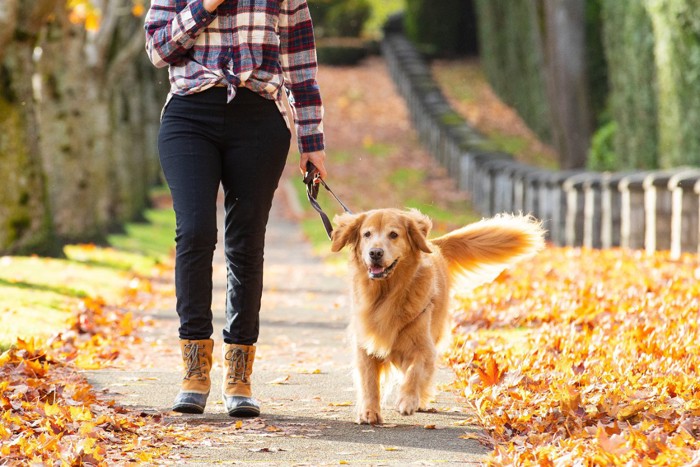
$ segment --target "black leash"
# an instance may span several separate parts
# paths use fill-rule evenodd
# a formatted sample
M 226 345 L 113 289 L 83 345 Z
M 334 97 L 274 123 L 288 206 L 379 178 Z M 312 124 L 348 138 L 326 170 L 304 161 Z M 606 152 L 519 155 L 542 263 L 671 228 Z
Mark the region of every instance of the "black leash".
M 353 214 L 342 201 L 337 196 L 320 176 L 320 174 L 314 165 L 310 161 L 307 164 L 307 170 L 303 180 L 306 186 L 307 197 L 314 210 L 316 210 L 320 216 L 329 239 L 332 238 L 333 227 L 329 218 L 322 209 L 317 200 L 317 198 L 319 191 L 319 185 L 322 185 L 335 199 L 342 207 L 346 213 Z

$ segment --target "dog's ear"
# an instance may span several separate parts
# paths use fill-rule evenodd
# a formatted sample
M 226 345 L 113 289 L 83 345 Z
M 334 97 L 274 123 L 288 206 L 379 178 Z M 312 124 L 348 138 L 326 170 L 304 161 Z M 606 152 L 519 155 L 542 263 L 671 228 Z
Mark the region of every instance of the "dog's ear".
M 336 225 L 332 233 L 331 244 L 331 252 L 338 252 L 344 247 L 349 244 L 354 245 L 357 241 L 359 237 L 359 228 L 365 216 L 364 214 L 355 214 L 346 213 L 334 216 L 334 222 Z
M 429 217 L 421 213 L 418 210 L 412 209 L 408 211 L 407 220 L 407 230 L 409 239 L 417 249 L 427 253 L 431 253 L 431 250 L 427 242 L 427 237 L 432 227 L 432 222 Z

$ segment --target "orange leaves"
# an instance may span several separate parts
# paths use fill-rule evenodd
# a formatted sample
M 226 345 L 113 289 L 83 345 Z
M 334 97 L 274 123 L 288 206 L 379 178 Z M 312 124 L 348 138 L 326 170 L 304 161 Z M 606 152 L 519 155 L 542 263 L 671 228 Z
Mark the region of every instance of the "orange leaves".
M 503 375 L 504 370 L 500 368 L 494 358 L 488 357 L 485 363 L 476 367 L 476 371 L 477 371 L 482 382 L 487 386 L 492 386 L 499 383 Z
M 0 399 L 4 412 L 0 421 L 0 439 L 2 443 L 1 455 L 7 462 L 31 460 L 36 463 L 59 459 L 67 464 L 98 463 L 104 459 L 104 449 L 97 444 L 103 437 L 98 429 L 86 422 L 94 420 L 97 411 L 107 408 L 94 406 L 96 400 L 86 381 L 78 374 L 47 356 L 32 343 L 19 340 L 16 346 L 3 354 L 0 375 L 3 381 Z M 36 364 L 41 366 L 41 376 L 36 376 Z M 25 370 L 34 364 L 31 376 Z
M 700 260 L 691 254 L 674 261 L 662 252 L 651 256 L 636 252 L 550 248 L 531 261 L 505 272 L 494 282 L 458 298 L 458 325 L 450 362 L 460 377 L 458 383 L 496 447 L 489 461 L 495 464 L 546 465 L 579 462 L 583 465 L 668 465 L 689 464 L 700 459 L 700 314 Z
M 88 343 L 101 335 L 95 334 L 82 343 L 74 334 L 69 342 L 55 339 L 51 348 L 40 348 L 35 341 L 25 341 L 18 339 L 17 344 L 0 356 L 0 458 L 8 464 L 25 463 L 48 465 L 103 465 L 110 459 L 117 458 L 128 461 L 152 459 L 154 449 L 162 455 L 165 447 L 140 446 L 141 435 L 136 434 L 144 429 L 147 419 L 137 416 L 125 414 L 110 401 L 101 400 L 88 383 L 73 367 L 61 362 L 63 355 L 75 355 L 69 349 L 78 344 L 81 353 L 92 355 L 94 362 L 99 363 L 101 351 L 95 352 Z M 121 320 L 116 318 L 113 322 L 118 324 Z M 73 362 L 80 362 L 79 356 Z
M 132 3 L 131 14 L 136 17 L 140 17 L 144 15 L 146 11 L 145 5 L 144 4 L 144 0 L 132 0 Z
M 149 445 L 142 444 L 149 419 L 139 415 L 130 415 L 110 401 L 102 401 L 76 369 L 101 367 L 123 355 L 129 343 L 140 341 L 132 332 L 142 324 L 129 310 L 106 303 L 100 298 L 83 298 L 67 329 L 46 342 L 18 339 L 12 348 L 0 355 L 0 463 L 50 465 L 104 465 L 114 460 L 147 462 L 166 452 L 168 448 L 157 441 L 163 428 L 154 429 L 150 437 L 155 440 Z M 126 298 L 131 309 L 141 306 L 142 295 L 129 293 Z M 153 299 L 153 291 L 143 278 L 138 289 Z
M 67 0 L 67 6 L 69 13 L 69 20 L 74 24 L 82 24 L 88 32 L 95 32 L 100 29 L 102 18 L 102 11 L 94 4 L 93 0 Z M 131 14 L 136 17 L 140 17 L 144 15 L 146 10 L 145 4 L 145 0 L 132 0 L 131 10 Z
M 74 24 L 83 24 L 86 30 L 93 32 L 99 30 L 101 19 L 101 11 L 93 4 L 91 0 L 68 0 L 67 6 L 69 11 L 69 20 Z

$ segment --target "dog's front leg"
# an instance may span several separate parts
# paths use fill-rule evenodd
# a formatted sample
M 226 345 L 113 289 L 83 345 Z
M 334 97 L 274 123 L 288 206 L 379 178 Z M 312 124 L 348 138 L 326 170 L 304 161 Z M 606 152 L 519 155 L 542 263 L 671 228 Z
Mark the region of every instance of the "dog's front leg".
M 426 341 L 424 345 L 420 346 L 423 352 L 416 352 L 402 359 L 398 365 L 404 376 L 404 380 L 401 386 L 397 407 L 398 411 L 403 415 L 413 415 L 418 409 L 426 407 L 432 393 L 437 352 L 432 342 Z
M 356 376 L 357 398 L 357 423 L 374 425 L 383 423 L 380 406 L 380 379 L 383 361 L 373 356 L 368 354 L 366 350 L 362 348 L 357 348 L 356 353 Z

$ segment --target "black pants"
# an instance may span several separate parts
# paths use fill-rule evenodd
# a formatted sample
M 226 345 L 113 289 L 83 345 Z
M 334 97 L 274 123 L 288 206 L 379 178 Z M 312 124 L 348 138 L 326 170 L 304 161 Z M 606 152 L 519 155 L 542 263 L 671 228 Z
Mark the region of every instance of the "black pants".
M 290 133 L 275 103 L 245 89 L 239 89 L 233 102 L 226 104 L 226 89 L 217 87 L 189 96 L 174 96 L 164 111 L 159 137 L 160 162 L 172 195 L 176 217 L 176 282 L 177 312 L 180 319 L 179 335 L 181 339 L 207 339 L 213 335 L 212 310 L 212 261 L 217 239 L 217 193 L 223 185 L 225 210 L 224 245 L 227 267 L 226 326 L 222 334 L 226 343 L 252 345 L 257 341 L 259 329 L 259 314 L 263 283 L 263 256 L 265 232 L 273 197 L 283 170 L 290 143 Z

